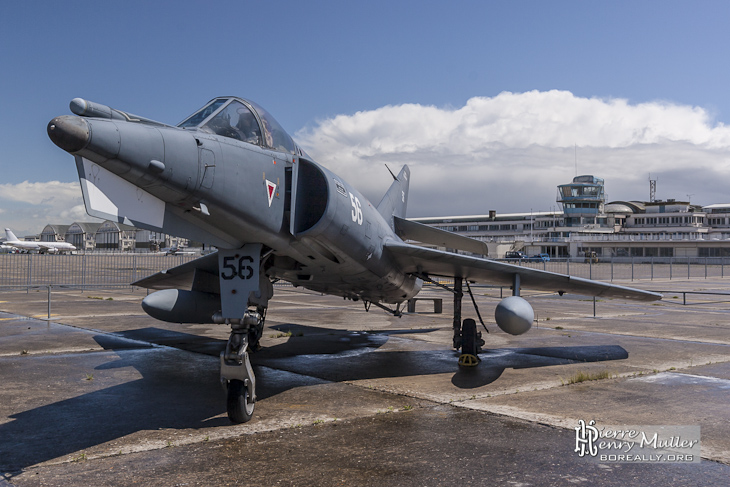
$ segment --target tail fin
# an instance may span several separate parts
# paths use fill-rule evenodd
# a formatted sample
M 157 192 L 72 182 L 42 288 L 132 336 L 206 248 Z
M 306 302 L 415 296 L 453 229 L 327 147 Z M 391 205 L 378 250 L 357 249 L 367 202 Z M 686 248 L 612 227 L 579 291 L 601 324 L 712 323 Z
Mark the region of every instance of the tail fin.
M 15 235 L 9 228 L 5 228 L 6 240 L 9 242 L 13 242 L 18 241 L 17 237 Z
M 408 198 L 410 171 L 407 165 L 405 164 L 380 202 L 377 207 L 378 212 L 389 222 L 391 228 L 395 228 L 392 216 L 396 216 L 400 218 L 405 218 Z

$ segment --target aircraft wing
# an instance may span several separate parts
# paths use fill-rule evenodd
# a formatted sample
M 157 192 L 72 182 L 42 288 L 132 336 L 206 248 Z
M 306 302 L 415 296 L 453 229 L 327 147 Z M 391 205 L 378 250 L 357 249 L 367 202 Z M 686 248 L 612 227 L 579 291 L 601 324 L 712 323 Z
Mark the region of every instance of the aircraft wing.
M 169 269 L 156 273 L 132 283 L 132 285 L 150 289 L 181 289 L 194 290 L 212 293 L 219 293 L 220 289 L 218 279 L 218 254 L 214 252 L 197 259 L 191 261 Z
M 546 291 L 572 293 L 584 295 L 647 301 L 661 300 L 662 294 L 602 282 L 498 262 L 487 259 L 462 255 L 431 249 L 391 240 L 385 243 L 384 247 L 407 273 L 424 274 L 429 276 L 460 277 L 470 280 L 485 283 L 508 286 L 512 285 L 515 274 L 519 274 L 521 287 Z

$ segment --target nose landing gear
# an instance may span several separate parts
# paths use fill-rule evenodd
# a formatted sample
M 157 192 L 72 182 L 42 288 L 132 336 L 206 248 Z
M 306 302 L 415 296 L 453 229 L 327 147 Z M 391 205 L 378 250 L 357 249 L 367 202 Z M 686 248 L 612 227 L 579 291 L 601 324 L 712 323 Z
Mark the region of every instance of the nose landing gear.
M 262 335 L 268 302 L 273 295 L 272 283 L 264 272 L 259 272 L 270 251 L 262 256 L 262 244 L 247 244 L 239 249 L 219 249 L 219 280 L 221 295 L 221 310 L 214 318 L 215 322 L 231 325 L 231 332 L 225 349 L 220 355 L 220 379 L 227 392 L 227 414 L 232 423 L 244 423 L 251 420 L 255 407 L 256 399 L 256 380 L 249 358 L 249 353 L 259 348 L 258 342 Z
M 256 382 L 249 358 L 249 335 L 252 329 L 256 330 L 263 327 L 263 317 L 256 311 L 247 310 L 243 319 L 236 322 L 230 322 L 231 332 L 225 350 L 220 355 L 220 374 L 221 382 L 227 387 L 227 413 L 230 420 L 234 423 L 241 423 L 248 422 L 252 417 L 255 408 L 256 396 L 255 390 Z

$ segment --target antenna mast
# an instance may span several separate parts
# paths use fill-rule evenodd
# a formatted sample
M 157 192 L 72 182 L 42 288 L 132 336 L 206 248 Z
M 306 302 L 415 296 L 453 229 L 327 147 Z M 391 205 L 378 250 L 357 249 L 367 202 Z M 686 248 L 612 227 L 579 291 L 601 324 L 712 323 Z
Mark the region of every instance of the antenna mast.
M 656 190 L 657 180 L 659 179 L 651 179 L 651 175 L 649 173 L 650 193 L 650 197 L 649 201 L 651 202 L 655 202 L 656 200 Z

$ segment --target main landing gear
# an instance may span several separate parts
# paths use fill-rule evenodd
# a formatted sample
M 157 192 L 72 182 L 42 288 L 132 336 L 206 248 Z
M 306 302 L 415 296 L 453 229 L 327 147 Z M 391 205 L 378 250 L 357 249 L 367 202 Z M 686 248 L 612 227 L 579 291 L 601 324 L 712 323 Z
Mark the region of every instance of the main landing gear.
M 453 292 L 454 296 L 453 343 L 455 349 L 461 348 L 461 354 L 458 360 L 459 365 L 465 367 L 472 367 L 477 365 L 480 361 L 478 353 L 482 351 L 482 346 L 486 343 L 482 338 L 482 334 L 477 329 L 475 320 L 468 318 L 462 321 L 461 317 L 463 292 L 462 291 L 462 278 L 455 278 Z M 483 322 L 469 285 L 468 281 L 466 281 L 468 291 L 471 297 L 479 319 Z
M 461 278 L 455 278 L 453 289 L 435 281 L 426 275 L 416 275 L 421 279 L 451 292 L 454 296 L 453 305 L 454 314 L 453 321 L 453 348 L 462 350 L 458 360 L 459 366 L 470 367 L 477 366 L 480 361 L 478 355 L 482 350 L 482 346 L 486 343 L 482 338 L 482 333 L 477 330 L 477 326 L 475 320 L 468 318 L 462 321 L 462 302 L 463 296 L 462 285 L 466 281 L 467 290 L 470 296 L 479 320 L 487 331 L 472 292 L 468 281 Z
M 462 324 L 461 317 L 462 281 L 466 283 L 468 293 L 471 298 L 478 318 L 481 323 L 487 331 L 467 279 L 456 278 L 453 290 L 446 288 L 454 293 L 454 320 L 453 325 L 454 333 L 453 338 L 454 348 L 461 348 L 461 354 L 459 358 L 459 365 L 467 367 L 476 366 L 479 362 L 478 354 L 485 343 L 481 336 L 481 332 L 477 332 L 476 322 L 472 319 L 465 319 Z M 497 306 L 495 310 L 495 321 L 500 329 L 512 335 L 520 335 L 526 332 L 531 328 L 534 317 L 534 312 L 530 304 L 524 299 L 520 297 L 520 285 L 521 279 L 519 274 L 513 274 L 512 296 L 503 299 Z

